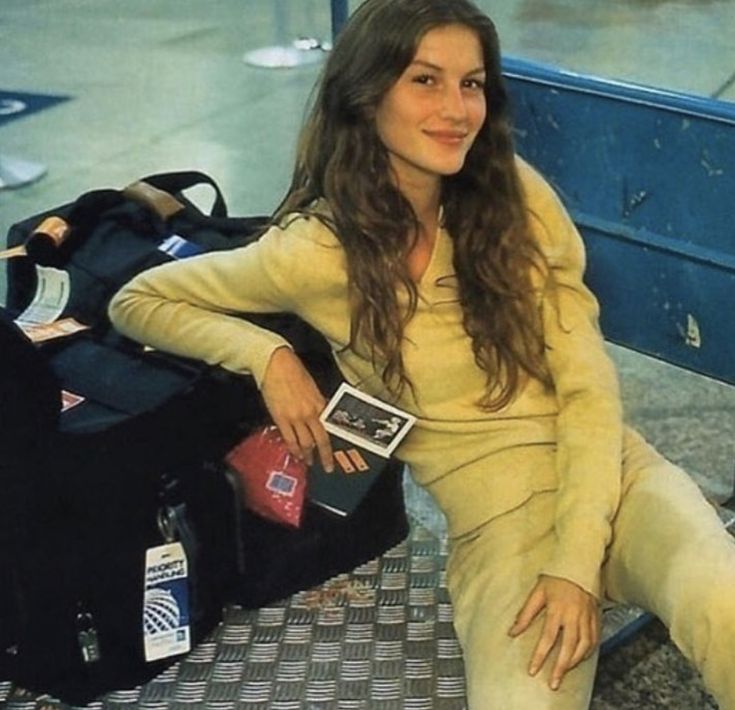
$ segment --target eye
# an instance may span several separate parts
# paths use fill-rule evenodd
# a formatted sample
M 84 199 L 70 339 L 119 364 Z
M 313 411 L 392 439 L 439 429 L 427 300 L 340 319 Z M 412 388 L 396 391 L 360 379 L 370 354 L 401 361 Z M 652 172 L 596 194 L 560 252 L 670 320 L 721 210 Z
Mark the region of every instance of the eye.
M 481 79 L 472 78 L 468 79 L 465 79 L 462 84 L 463 88 L 466 88 L 475 91 L 484 91 L 485 87 L 485 81 Z
M 424 85 L 433 85 L 435 82 L 435 78 L 431 74 L 424 73 L 415 75 L 412 82 Z

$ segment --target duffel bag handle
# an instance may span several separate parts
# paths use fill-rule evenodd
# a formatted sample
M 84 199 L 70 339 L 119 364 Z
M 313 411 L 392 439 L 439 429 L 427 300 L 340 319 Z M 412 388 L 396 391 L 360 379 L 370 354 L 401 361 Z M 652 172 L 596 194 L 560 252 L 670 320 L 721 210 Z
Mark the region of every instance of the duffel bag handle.
M 215 199 L 209 215 L 218 218 L 224 218 L 228 216 L 228 211 L 225 200 L 219 187 L 212 177 L 199 171 L 182 171 L 167 173 L 156 174 L 144 178 L 140 181 L 165 192 L 174 200 L 174 195 L 199 184 L 207 184 L 215 190 Z M 168 212 L 169 216 L 176 212 Z

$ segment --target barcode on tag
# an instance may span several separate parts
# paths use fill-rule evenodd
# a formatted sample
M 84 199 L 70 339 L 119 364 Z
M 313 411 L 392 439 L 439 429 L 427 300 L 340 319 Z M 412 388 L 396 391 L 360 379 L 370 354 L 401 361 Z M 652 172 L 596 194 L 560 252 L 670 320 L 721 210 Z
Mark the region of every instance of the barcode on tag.
M 266 484 L 267 489 L 273 492 L 290 497 L 294 495 L 297 484 L 297 479 L 282 472 L 276 471 L 272 471 L 269 476 L 268 480 Z

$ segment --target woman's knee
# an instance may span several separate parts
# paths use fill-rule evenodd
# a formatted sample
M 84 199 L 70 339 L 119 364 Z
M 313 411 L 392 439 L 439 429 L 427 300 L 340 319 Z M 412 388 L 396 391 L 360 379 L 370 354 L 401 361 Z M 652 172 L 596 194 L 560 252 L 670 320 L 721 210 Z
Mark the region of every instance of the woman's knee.
M 597 661 L 597 653 L 567 673 L 560 688 L 555 691 L 549 687 L 553 658 L 549 659 L 540 671 L 534 676 L 529 675 L 528 668 L 533 649 L 528 643 L 519 643 L 520 639 L 510 639 L 510 643 L 498 653 L 485 655 L 467 648 L 466 659 L 467 698 L 469 710 L 506 710 L 510 708 L 542 710 L 586 710 L 589 706 Z

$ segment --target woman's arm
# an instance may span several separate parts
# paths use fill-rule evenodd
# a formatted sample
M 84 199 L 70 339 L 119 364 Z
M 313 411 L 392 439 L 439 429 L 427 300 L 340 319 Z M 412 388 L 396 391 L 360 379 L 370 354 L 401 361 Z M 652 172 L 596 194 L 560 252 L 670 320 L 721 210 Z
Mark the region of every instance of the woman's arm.
M 143 272 L 118 292 L 110 304 L 109 317 L 120 332 L 147 345 L 179 355 L 202 360 L 238 373 L 249 373 L 254 376 L 270 413 L 292 451 L 310 461 L 312 448 L 316 445 L 327 464 L 331 463 L 328 441 L 318 418 L 325 401 L 309 374 L 283 337 L 242 319 L 238 314 L 250 312 L 300 312 L 319 302 L 328 284 L 328 273 L 335 268 L 337 254 L 312 238 L 314 230 L 325 230 L 313 220 L 298 219 L 286 229 L 273 228 L 257 242 L 246 247 L 175 262 Z M 318 268 L 320 261 L 326 261 L 325 269 Z
M 556 520 L 557 547 L 554 557 L 543 569 L 544 574 L 568 579 L 595 596 L 600 597 L 600 570 L 611 535 L 611 522 L 619 505 L 621 482 L 622 437 L 622 409 L 616 371 L 607 353 L 598 324 L 599 307 L 595 298 L 583 283 L 585 253 L 582 239 L 554 192 L 542 181 L 529 201 L 555 280 L 555 294 L 547 294 L 543 304 L 544 330 L 548 361 L 559 405 L 557 428 L 557 464 L 559 487 Z
M 282 287 L 279 273 L 288 261 L 287 256 L 278 253 L 276 242 L 283 242 L 282 236 L 271 230 L 262 240 L 246 247 L 173 262 L 142 272 L 121 289 L 110 302 L 109 317 L 118 331 L 135 340 L 164 351 L 218 365 L 236 373 L 253 373 L 260 387 L 267 362 L 275 348 L 288 345 L 284 338 L 237 317 L 240 313 L 288 311 L 292 305 L 289 290 Z
M 543 611 L 543 626 L 529 666 L 530 675 L 538 673 L 554 647 L 559 649 L 549 679 L 550 688 L 557 690 L 566 672 L 591 655 L 599 642 L 600 616 L 597 600 L 600 595 L 600 570 L 607 546 L 611 539 L 611 523 L 619 503 L 621 479 L 622 415 L 616 372 L 607 354 L 598 325 L 599 310 L 595 298 L 583 283 L 585 256 L 582 240 L 567 213 L 547 183 L 526 164 L 521 163 L 532 224 L 553 274 L 553 291 L 543 295 L 544 336 L 548 361 L 559 405 L 556 461 L 559 483 L 555 524 L 556 548 L 509 631 L 511 637 L 524 633 Z

